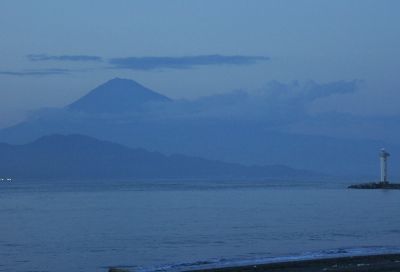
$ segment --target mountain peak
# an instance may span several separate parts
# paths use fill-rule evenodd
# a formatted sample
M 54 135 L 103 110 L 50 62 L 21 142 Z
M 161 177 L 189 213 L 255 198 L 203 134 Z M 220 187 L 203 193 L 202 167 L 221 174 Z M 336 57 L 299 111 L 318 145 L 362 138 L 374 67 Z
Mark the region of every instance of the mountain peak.
M 71 110 L 73 110 L 91 113 L 119 113 L 130 112 L 139 110 L 146 104 L 150 102 L 166 102 L 171 101 L 169 98 L 151 90 L 133 80 L 117 78 L 112 79 L 97 87 L 81 98 L 66 107 Z
M 101 85 L 100 86 L 104 85 L 115 86 L 119 85 L 120 86 L 134 86 L 132 85 L 144 87 L 136 81 L 134 80 L 122 78 L 116 77 L 114 78 L 109 80 Z

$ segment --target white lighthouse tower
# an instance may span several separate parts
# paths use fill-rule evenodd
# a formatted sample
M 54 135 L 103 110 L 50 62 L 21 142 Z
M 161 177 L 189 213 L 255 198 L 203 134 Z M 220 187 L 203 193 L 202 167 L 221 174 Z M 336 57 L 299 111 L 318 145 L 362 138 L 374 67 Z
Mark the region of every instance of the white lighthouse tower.
M 387 159 L 390 155 L 383 147 L 380 152 L 380 156 L 381 172 L 381 183 L 388 184 L 387 167 Z

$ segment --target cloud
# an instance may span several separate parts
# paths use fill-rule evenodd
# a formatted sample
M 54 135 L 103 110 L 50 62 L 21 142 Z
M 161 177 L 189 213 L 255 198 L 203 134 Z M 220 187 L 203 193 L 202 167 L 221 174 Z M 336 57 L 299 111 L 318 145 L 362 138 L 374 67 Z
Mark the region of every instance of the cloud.
M 260 89 L 252 91 L 238 90 L 226 93 L 204 97 L 194 100 L 178 100 L 171 103 L 164 104 L 163 108 L 157 109 L 163 111 L 159 115 L 163 117 L 196 118 L 211 118 L 235 120 L 257 120 L 272 126 L 283 126 L 303 120 L 311 117 L 310 109 L 314 102 L 324 98 L 328 98 L 335 95 L 343 95 L 357 91 L 359 81 L 355 80 L 351 81 L 338 81 L 327 83 L 319 83 L 312 81 L 302 83 L 295 81 L 288 83 L 284 83 L 276 81 L 269 82 L 267 85 Z
M 17 76 L 37 76 L 56 75 L 63 75 L 68 74 L 72 71 L 68 69 L 63 69 L 53 68 L 51 69 L 44 69 L 32 70 L 12 71 L 0 71 L 0 75 Z
M 144 70 L 165 69 L 165 68 L 174 69 L 189 69 L 198 66 L 223 65 L 249 65 L 254 64 L 260 61 L 266 61 L 270 58 L 261 56 L 243 56 L 237 55 L 233 56 L 215 55 L 201 55 L 197 56 L 169 57 L 137 57 L 115 58 L 109 60 L 109 62 L 112 66 L 112 68 L 119 69 Z
M 28 60 L 36 62 L 37 61 L 63 61 L 82 62 L 102 62 L 103 60 L 102 58 L 98 56 L 84 55 L 57 55 L 37 54 L 29 54 L 31 55 L 27 55 Z
M 263 89 L 257 90 L 255 94 L 259 96 L 266 96 L 270 99 L 275 100 L 287 100 L 306 101 L 310 102 L 318 99 L 328 97 L 333 95 L 342 94 L 352 93 L 356 91 L 361 81 L 357 80 L 346 81 L 342 80 L 343 81 L 337 81 L 326 83 L 321 84 L 314 81 L 309 81 L 302 83 L 298 81 L 293 81 L 289 83 L 283 83 L 276 81 L 272 81 L 267 84 Z
M 180 120 L 189 120 L 194 121 L 205 120 L 219 120 L 253 122 L 261 123 L 266 129 L 284 129 L 291 125 L 315 119 L 315 114 L 322 114 L 313 112 L 313 107 L 316 102 L 326 99 L 333 99 L 333 96 L 350 94 L 356 92 L 359 88 L 359 80 L 352 80 L 350 81 L 337 81 L 325 83 L 320 83 L 313 81 L 302 82 L 294 81 L 287 83 L 275 81 L 271 81 L 260 89 L 248 91 L 246 90 L 237 90 L 221 94 L 202 97 L 192 100 L 181 99 L 179 100 L 173 100 L 167 103 L 148 103 L 143 105 L 139 108 L 132 108 L 131 112 L 119 115 L 115 114 L 97 116 L 92 114 L 88 114 L 87 118 L 97 117 L 102 118 L 108 118 L 117 122 L 126 123 L 132 122 L 132 120 L 149 120 L 166 122 Z M 83 116 L 78 115 L 79 119 Z
M 141 70 L 145 71 L 165 69 L 188 69 L 199 66 L 234 65 L 250 65 L 269 60 L 270 58 L 262 56 L 247 56 L 237 55 L 233 56 L 217 55 L 202 55 L 194 56 L 172 57 L 167 56 L 159 57 L 155 57 L 151 56 L 147 57 L 135 57 L 113 58 L 106 60 L 100 56 L 84 55 L 58 55 L 36 54 L 31 54 L 26 56 L 29 61 L 34 62 L 44 62 L 48 61 L 67 62 L 88 62 L 107 63 L 111 65 L 110 69 L 120 69 Z M 9 71 L 1 72 L 0 74 L 7 75 L 17 75 L 21 76 L 26 75 L 34 75 L 55 74 L 57 71 L 48 71 L 27 70 L 19 72 Z M 107 69 L 107 67 L 97 67 L 97 69 Z M 88 68 L 84 70 L 93 70 L 94 68 Z

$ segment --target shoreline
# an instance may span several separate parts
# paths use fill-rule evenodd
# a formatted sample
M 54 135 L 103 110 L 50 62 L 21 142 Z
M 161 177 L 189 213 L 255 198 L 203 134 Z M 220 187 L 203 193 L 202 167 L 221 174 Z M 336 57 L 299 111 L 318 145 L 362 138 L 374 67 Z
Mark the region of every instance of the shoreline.
M 379 254 L 373 255 L 353 256 L 337 257 L 308 260 L 299 260 L 260 264 L 237 266 L 204 269 L 186 270 L 186 272 L 265 272 L 313 272 L 324 271 L 347 272 L 395 272 L 400 271 L 400 253 L 393 253 L 391 254 Z

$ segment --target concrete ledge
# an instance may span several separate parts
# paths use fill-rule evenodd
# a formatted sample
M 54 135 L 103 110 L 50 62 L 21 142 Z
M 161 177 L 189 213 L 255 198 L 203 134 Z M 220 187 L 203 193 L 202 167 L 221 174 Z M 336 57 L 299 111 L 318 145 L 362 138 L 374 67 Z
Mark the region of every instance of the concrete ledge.
M 348 186 L 348 188 L 353 189 L 400 189 L 400 184 L 392 183 L 376 182 L 373 182 L 369 183 L 365 183 L 352 185 Z

